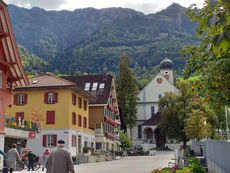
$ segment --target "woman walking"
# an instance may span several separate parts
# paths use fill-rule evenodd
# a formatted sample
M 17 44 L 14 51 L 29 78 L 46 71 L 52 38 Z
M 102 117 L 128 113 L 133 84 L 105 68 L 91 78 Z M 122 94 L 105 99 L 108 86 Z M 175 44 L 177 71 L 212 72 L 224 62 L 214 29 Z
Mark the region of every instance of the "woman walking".
M 46 159 L 47 157 L 50 153 L 48 149 L 46 149 L 43 155 L 43 166 L 42 171 L 44 171 Z
M 15 144 L 14 143 L 9 151 L 8 150 L 7 157 L 7 166 L 10 170 L 10 173 L 12 173 L 14 169 L 16 166 L 16 160 L 20 160 L 20 157 L 18 152 L 16 148 L 18 146 Z

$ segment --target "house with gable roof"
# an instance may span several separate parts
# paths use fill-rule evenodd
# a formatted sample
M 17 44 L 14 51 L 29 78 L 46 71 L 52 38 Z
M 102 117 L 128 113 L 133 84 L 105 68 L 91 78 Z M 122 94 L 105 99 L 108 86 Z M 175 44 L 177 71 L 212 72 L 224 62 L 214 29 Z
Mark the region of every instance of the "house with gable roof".
M 63 78 L 79 85 L 83 90 L 88 92 L 92 95 L 96 97 L 96 100 L 89 102 L 89 127 L 95 130 L 96 150 L 101 150 L 105 151 L 110 150 L 116 151 L 120 149 L 120 142 L 119 142 L 115 132 L 116 127 L 120 124 L 120 119 L 117 99 L 116 95 L 115 82 L 114 78 L 105 71 L 104 74 L 91 75 L 69 76 L 64 76 Z
M 132 139 L 135 146 L 145 146 L 145 148 L 151 148 L 155 147 L 162 148 L 165 142 L 165 137 L 161 135 L 159 130 L 156 125 L 160 122 L 161 112 L 159 112 L 158 103 L 160 99 L 164 96 L 165 92 L 171 92 L 175 93 L 178 92 L 178 88 L 174 85 L 173 70 L 173 65 L 172 61 L 166 58 L 160 64 L 160 72 L 141 90 L 138 95 L 137 106 L 137 121 L 136 125 L 132 130 Z
M 60 138 L 66 142 L 65 147 L 71 152 L 72 156 L 76 156 L 78 153 L 82 153 L 84 147 L 90 147 L 95 148 L 95 136 L 94 131 L 89 128 L 89 100 L 94 100 L 95 98 L 90 94 L 82 89 L 76 84 L 62 78 L 54 76 L 50 74 L 46 74 L 38 76 L 29 79 L 29 86 L 16 87 L 14 91 L 14 98 L 13 105 L 7 110 L 6 114 L 7 116 L 16 118 L 16 123 L 26 126 L 30 126 L 31 122 L 32 121 L 38 124 L 39 128 L 39 132 L 35 139 L 26 139 L 27 141 L 26 147 L 32 149 L 34 153 L 41 156 L 47 147 L 51 150 L 51 151 L 56 148 L 57 142 Z

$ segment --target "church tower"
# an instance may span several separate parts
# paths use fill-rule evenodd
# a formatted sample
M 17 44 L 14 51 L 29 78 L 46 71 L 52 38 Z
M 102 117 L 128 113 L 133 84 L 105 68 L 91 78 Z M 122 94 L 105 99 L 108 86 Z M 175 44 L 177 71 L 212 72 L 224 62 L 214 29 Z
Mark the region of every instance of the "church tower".
M 173 65 L 172 61 L 167 58 L 165 58 L 162 62 L 161 60 L 160 67 L 160 73 L 173 84 L 174 84 L 173 75 Z

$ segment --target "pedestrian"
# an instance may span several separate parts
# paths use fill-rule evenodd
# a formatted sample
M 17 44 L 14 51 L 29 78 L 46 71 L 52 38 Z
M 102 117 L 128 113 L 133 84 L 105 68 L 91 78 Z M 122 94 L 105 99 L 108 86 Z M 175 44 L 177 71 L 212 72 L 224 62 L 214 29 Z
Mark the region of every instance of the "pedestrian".
M 8 151 L 7 156 L 7 166 L 10 170 L 10 173 L 14 172 L 13 171 L 16 166 L 16 160 L 21 160 L 18 152 L 16 148 L 17 146 L 16 144 L 12 144 L 11 149 Z
M 50 153 L 48 149 L 49 148 L 47 148 L 44 153 L 43 156 L 43 166 L 42 171 L 44 171 L 46 159 Z
M 34 153 L 33 154 L 31 150 L 29 150 L 28 154 L 24 155 L 27 156 L 28 156 L 28 170 L 29 172 L 31 168 L 33 172 L 34 170 L 34 163 L 36 155 Z
M 72 159 L 70 152 L 66 149 L 64 147 L 65 143 L 63 140 L 59 140 L 57 143 L 57 149 L 51 152 L 47 158 L 46 161 L 45 166 L 47 170 L 47 173 L 75 173 L 75 172 Z
M 5 153 L 0 149 L 0 154 L 3 155 L 4 159 L 6 159 L 6 157 L 7 157 Z

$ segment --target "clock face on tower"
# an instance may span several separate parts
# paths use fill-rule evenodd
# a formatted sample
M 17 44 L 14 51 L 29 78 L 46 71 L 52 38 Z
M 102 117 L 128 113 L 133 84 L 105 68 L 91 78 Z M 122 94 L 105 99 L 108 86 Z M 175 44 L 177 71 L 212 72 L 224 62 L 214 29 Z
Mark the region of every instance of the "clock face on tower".
M 166 79 L 169 79 L 169 75 L 164 75 Z
M 157 81 L 159 84 L 162 83 L 162 78 L 157 78 Z

